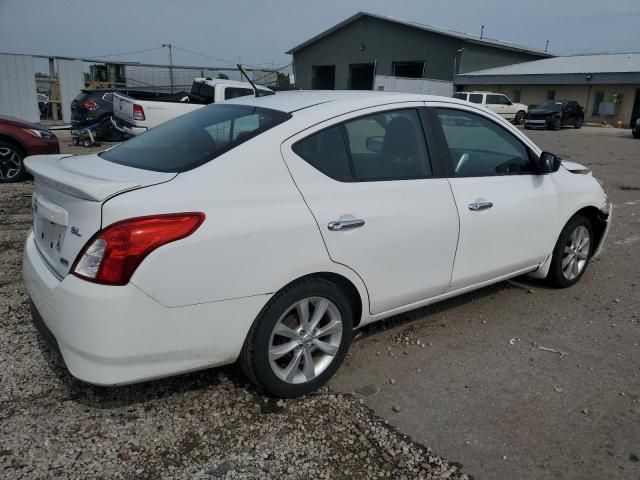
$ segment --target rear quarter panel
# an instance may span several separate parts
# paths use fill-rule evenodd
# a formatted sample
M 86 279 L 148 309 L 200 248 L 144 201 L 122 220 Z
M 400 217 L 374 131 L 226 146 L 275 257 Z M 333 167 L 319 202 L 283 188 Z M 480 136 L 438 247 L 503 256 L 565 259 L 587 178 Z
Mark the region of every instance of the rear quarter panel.
M 125 218 L 162 213 L 197 211 L 206 213 L 206 220 L 193 235 L 180 241 L 166 245 L 153 252 L 146 258 L 132 277 L 132 283 L 165 306 L 178 306 L 236 298 L 275 292 L 299 277 L 316 272 L 334 272 L 347 277 L 359 289 L 364 306 L 368 304 L 365 286 L 352 271 L 330 260 L 316 223 L 293 182 L 280 154 L 280 136 L 271 130 L 198 168 L 178 175 L 173 181 L 120 195 L 107 201 L 103 210 L 104 226 Z

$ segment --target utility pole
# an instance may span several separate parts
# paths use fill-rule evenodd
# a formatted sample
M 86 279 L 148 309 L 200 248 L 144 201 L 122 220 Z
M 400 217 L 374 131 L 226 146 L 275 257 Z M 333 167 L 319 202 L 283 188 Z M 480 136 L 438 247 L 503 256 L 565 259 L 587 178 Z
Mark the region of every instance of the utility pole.
M 483 38 L 483 34 L 485 26 L 486 25 L 482 25 L 481 27 L 481 31 L 480 38 L 481 39 Z
M 550 40 L 546 40 L 546 44 L 545 49 L 544 51 L 546 52 L 548 51 L 549 41 Z
M 169 51 L 169 59 L 170 65 L 169 67 L 170 77 L 171 93 L 174 93 L 174 85 L 173 70 L 172 49 L 172 45 L 173 44 L 170 43 L 166 44 L 162 44 L 162 47 L 168 47 Z

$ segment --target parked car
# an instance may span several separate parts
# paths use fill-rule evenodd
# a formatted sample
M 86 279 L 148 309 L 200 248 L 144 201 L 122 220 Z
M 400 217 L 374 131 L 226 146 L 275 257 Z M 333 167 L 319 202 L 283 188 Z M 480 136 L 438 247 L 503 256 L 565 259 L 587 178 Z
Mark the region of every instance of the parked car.
M 526 116 L 524 124 L 526 129 L 537 128 L 560 130 L 562 126 L 572 126 L 577 129 L 582 127 L 584 120 L 584 113 L 583 108 L 576 101 L 562 100 L 550 100 L 544 102 L 529 111 Z
M 122 132 L 135 136 L 171 119 L 198 109 L 206 105 L 242 96 L 255 94 L 253 88 L 247 83 L 223 79 L 195 78 L 190 92 L 181 92 L 156 96 L 151 99 L 148 95 L 141 95 L 136 92 L 114 94 L 114 126 Z M 270 89 L 260 86 L 256 86 L 260 91 L 272 93 Z
M 50 131 L 40 126 L 10 116 L 0 116 L 0 183 L 16 182 L 24 178 L 26 172 L 23 161 L 26 156 L 45 154 L 58 154 L 60 151 L 57 137 Z
M 97 124 L 96 130 L 98 134 L 98 138 L 110 142 L 118 142 L 124 140 L 124 134 L 115 128 L 110 120 L 113 114 L 113 99 L 114 89 L 83 89 L 75 98 L 71 104 L 71 125 L 73 130 L 77 130 L 90 127 Z
M 41 115 L 46 113 L 48 108 L 48 105 L 50 101 L 49 97 L 45 94 L 41 93 L 37 93 L 37 97 L 39 110 Z
M 208 106 L 177 118 L 99 154 L 28 158 L 26 164 L 35 177 L 34 226 L 26 241 L 22 271 L 36 324 L 60 351 L 71 373 L 83 381 L 104 385 L 125 384 L 239 361 L 247 376 L 273 395 L 288 397 L 309 393 L 327 381 L 345 359 L 354 328 L 519 275 L 530 274 L 559 287 L 570 287 L 580 280 L 591 258 L 599 253 L 610 223 L 610 204 L 601 186 L 586 168 L 542 151 L 529 138 L 485 108 L 448 98 L 399 93 L 306 91 L 244 97 Z
M 632 134 L 634 138 L 639 139 L 640 137 L 640 118 L 636 118 L 632 123 Z
M 475 91 L 473 92 L 458 92 L 454 94 L 454 98 L 485 106 L 499 115 L 517 125 L 521 125 L 528 111 L 528 106 L 520 103 L 514 103 L 504 94 L 489 92 L 481 92 Z

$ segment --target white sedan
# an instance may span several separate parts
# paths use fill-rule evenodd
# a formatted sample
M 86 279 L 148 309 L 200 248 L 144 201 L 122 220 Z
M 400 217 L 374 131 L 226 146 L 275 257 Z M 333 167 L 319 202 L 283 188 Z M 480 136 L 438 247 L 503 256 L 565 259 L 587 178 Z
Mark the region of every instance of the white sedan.
M 601 247 L 611 220 L 611 208 L 604 191 L 588 169 L 540 150 L 531 140 L 486 108 L 452 99 L 394 92 L 286 92 L 259 98 L 245 97 L 197 110 L 96 155 L 54 155 L 29 157 L 24 163 L 35 178 L 33 227 L 26 240 L 23 269 L 35 324 L 61 353 L 70 372 L 83 381 L 103 385 L 126 384 L 239 361 L 246 374 L 267 392 L 284 398 L 309 393 L 327 381 L 343 362 L 355 328 L 515 276 L 529 274 L 565 288 L 576 283 Z

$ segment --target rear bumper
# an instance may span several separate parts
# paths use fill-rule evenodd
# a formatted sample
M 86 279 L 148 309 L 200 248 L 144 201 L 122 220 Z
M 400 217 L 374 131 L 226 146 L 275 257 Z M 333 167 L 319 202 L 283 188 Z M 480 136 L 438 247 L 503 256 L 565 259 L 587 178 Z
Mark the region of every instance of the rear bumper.
M 115 128 L 123 133 L 128 134 L 134 136 L 138 135 L 147 131 L 149 129 L 146 127 L 138 127 L 131 124 L 117 117 L 111 117 L 111 121 Z
M 269 295 L 261 295 L 245 298 L 172 308 L 165 307 L 131 284 L 115 287 L 94 284 L 70 275 L 61 280 L 50 271 L 37 249 L 31 232 L 26 241 L 23 263 L 23 279 L 33 305 L 33 320 L 44 338 L 59 350 L 71 374 L 81 380 L 98 385 L 114 385 L 132 383 L 234 362 L 238 356 L 249 328 L 261 309 L 268 300 Z
M 543 119 L 525 119 L 524 124 L 526 127 L 537 128 L 546 128 L 547 124 L 547 120 Z

